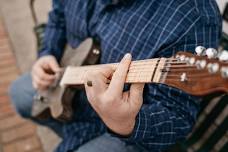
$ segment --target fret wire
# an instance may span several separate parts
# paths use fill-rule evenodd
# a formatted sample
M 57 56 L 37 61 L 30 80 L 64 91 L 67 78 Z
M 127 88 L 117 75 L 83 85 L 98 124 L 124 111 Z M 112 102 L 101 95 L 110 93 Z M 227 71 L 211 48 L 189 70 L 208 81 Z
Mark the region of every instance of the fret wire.
M 151 73 L 136 73 L 133 75 L 134 74 L 129 74 L 126 76 L 130 77 L 136 75 L 137 74 L 139 74 L 143 76 L 151 76 Z
M 183 66 L 183 68 L 187 67 L 192 68 L 196 66 L 187 65 L 183 65 L 185 66 L 181 65 L 177 66 L 179 65 L 173 66 L 171 65 L 167 66 L 168 65 L 164 66 L 164 68 L 168 68 L 166 67 L 171 68 L 173 67 L 174 69 L 175 67 L 178 68 L 182 68 Z M 89 68 L 85 69 L 78 69 L 76 70 L 81 72 L 83 70 L 84 71 L 88 71 L 91 69 Z M 142 66 L 145 70 L 145 68 L 158 67 L 156 66 L 151 66 L 151 65 L 147 67 L 143 66 Z M 140 69 L 135 69 L 132 68 L 128 69 L 133 71 L 134 70 L 139 70 L 139 71 L 142 69 L 138 68 Z M 101 68 L 94 68 L 90 67 L 95 70 L 99 70 Z
M 135 75 L 133 78 L 136 79 L 136 78 L 138 79 L 142 78 L 146 79 L 151 77 L 155 67 L 157 67 L 161 70 L 162 69 L 158 67 L 159 65 L 160 64 L 156 63 L 160 61 L 160 59 L 151 59 L 147 60 L 137 61 L 132 61 L 131 65 L 129 69 L 128 77 L 130 78 L 130 76 Z M 117 67 L 118 65 L 118 63 L 113 63 L 115 64 L 108 64 L 87 66 L 77 67 L 71 67 L 71 70 L 74 70 L 69 72 L 69 69 L 68 71 L 68 75 L 75 75 L 72 79 L 80 79 L 80 81 L 84 81 L 83 80 L 87 71 L 96 70 L 100 70 L 102 67 L 107 66 Z M 172 65 L 175 64 L 186 64 L 182 62 L 169 62 L 172 61 L 176 61 L 178 60 L 169 59 L 171 60 L 165 59 L 165 64 L 164 68 L 170 68 L 174 67 L 178 68 L 185 67 L 191 68 L 195 66 L 181 65 Z M 174 64 L 169 64 L 169 63 L 173 63 Z M 76 77 L 76 75 L 77 75 L 79 76 Z M 82 73 L 84 74 L 79 74 Z M 64 76 L 67 77 L 69 76 Z
M 95 65 L 91 65 L 76 67 L 79 68 L 96 68 L 97 66 L 98 69 L 102 67 L 103 66 L 111 66 L 109 65 L 113 66 L 117 66 L 119 64 L 117 63 L 113 63 L 111 64 L 105 64 Z M 132 61 L 131 66 L 144 65 L 152 65 L 150 64 L 158 61 L 156 60 L 152 61 L 153 62 L 149 61 Z M 185 64 L 185 62 L 169 62 L 169 61 L 166 63 L 175 63 L 182 64 L 180 63 Z
M 207 77 L 205 76 L 211 77 L 211 75 L 206 74 L 202 74 L 200 75 L 188 75 L 188 78 L 203 77 Z M 169 77 L 179 77 L 179 79 L 181 75 L 167 75 L 167 79 Z
M 139 75 L 133 75 L 135 76 L 129 75 L 128 74 L 127 78 L 147 78 L 151 76 L 150 74 L 143 74 L 142 76 L 142 73 L 139 77 Z M 74 79 L 76 77 L 69 76 L 66 78 L 70 79 Z M 86 76 L 82 74 L 80 77 L 80 78 L 84 78 Z M 80 79 L 80 81 L 84 81 L 82 80 Z
M 145 73 L 150 73 L 151 71 L 151 69 L 147 68 L 149 69 L 143 69 L 135 70 L 131 70 L 127 73 L 129 74 L 138 73 L 144 72 Z M 70 75 L 74 75 L 75 77 L 79 75 L 76 73 L 80 73 L 79 72 L 84 74 L 85 73 L 88 71 L 74 71 L 72 72 L 71 70 Z
M 152 70 L 148 69 L 152 67 L 148 67 L 145 69 L 146 68 L 142 69 L 138 69 L 130 70 L 128 73 L 128 74 L 133 73 L 146 72 L 152 72 L 150 71 Z M 87 72 L 88 70 L 84 71 L 79 71 L 71 72 L 71 74 L 73 74 L 74 76 L 74 72 L 76 76 L 77 74 L 76 73 L 81 72 Z
M 149 74 L 147 73 L 144 74 L 136 73 L 134 75 L 130 74 L 130 76 L 128 73 L 127 77 L 134 77 L 138 75 L 136 74 L 140 74 L 140 76 L 151 76 L 150 72 Z M 77 78 L 79 77 L 67 76 L 67 78 Z M 85 77 L 85 75 L 80 75 L 82 76 L 78 76 L 81 77 Z

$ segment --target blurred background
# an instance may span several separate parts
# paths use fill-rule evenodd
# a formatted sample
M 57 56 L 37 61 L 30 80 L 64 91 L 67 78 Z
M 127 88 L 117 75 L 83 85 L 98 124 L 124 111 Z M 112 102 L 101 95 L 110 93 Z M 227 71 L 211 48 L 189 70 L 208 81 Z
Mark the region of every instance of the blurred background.
M 16 115 L 9 101 L 7 94 L 7 89 L 11 81 L 16 78 L 19 74 L 30 70 L 36 58 L 38 44 L 36 34 L 42 37 L 42 24 L 47 22 L 47 16 L 48 12 L 51 8 L 51 0 L 0 0 L 0 78 L 1 76 L 0 85 L 0 152 L 43 152 L 41 151 L 49 152 L 53 151 L 53 149 L 60 141 L 60 139 L 48 129 L 40 126 L 36 127 L 30 122 L 23 120 Z M 217 2 L 222 14 L 226 11 L 227 15 L 224 15 L 223 30 L 223 38 L 221 41 L 221 47 L 228 49 L 228 9 L 226 9 L 225 9 L 228 3 L 228 0 L 217 0 Z M 31 10 L 31 1 L 34 1 L 34 9 L 32 9 L 37 17 L 37 24 L 34 21 L 34 17 Z M 36 33 L 34 33 L 34 27 L 40 25 Z M 224 138 L 225 142 L 227 142 L 227 138 Z

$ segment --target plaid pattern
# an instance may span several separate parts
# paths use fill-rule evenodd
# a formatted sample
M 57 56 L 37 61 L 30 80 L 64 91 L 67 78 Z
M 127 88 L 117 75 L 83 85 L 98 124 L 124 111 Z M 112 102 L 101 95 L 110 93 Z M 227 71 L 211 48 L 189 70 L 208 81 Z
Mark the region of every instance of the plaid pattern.
M 134 59 L 142 59 L 158 57 L 168 57 L 180 50 L 186 50 L 193 52 L 195 47 L 199 45 L 210 47 L 217 48 L 221 34 L 221 19 L 215 0 L 121 0 L 123 1 L 99 0 L 92 1 L 88 0 L 53 0 L 53 9 L 50 13 L 49 20 L 45 35 L 45 44 L 40 52 L 39 56 L 50 54 L 54 55 L 59 61 L 62 56 L 64 47 L 66 42 L 73 47 L 77 47 L 80 42 L 88 37 L 92 37 L 100 42 L 102 50 L 101 63 L 119 62 L 125 53 L 130 52 Z M 178 140 L 184 139 L 191 129 L 196 119 L 198 108 L 198 98 L 189 95 L 179 90 L 160 84 L 150 84 L 145 86 L 144 97 L 144 103 L 137 117 L 135 127 L 133 132 L 129 138 L 122 138 L 128 143 L 135 144 L 143 147 L 151 151 L 161 151 L 173 144 Z M 81 92 L 75 99 L 75 109 L 76 109 L 74 121 L 68 123 L 64 125 L 64 135 L 63 140 L 56 151 L 63 152 L 76 149 L 87 141 L 106 132 L 107 129 L 97 115 L 89 105 L 84 92 Z

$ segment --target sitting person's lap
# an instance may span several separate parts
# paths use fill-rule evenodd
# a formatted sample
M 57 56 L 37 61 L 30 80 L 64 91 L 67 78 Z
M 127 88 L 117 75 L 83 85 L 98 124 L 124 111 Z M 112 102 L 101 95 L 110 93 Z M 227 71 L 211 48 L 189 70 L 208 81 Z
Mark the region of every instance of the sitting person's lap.
M 33 96 L 34 96 L 36 92 L 32 85 L 32 79 L 30 73 L 26 73 L 13 82 L 11 85 L 9 93 L 10 93 L 11 100 L 16 110 L 22 117 L 27 118 L 31 118 L 31 114 L 33 102 Z
M 33 98 L 36 93 L 36 90 L 33 88 L 32 83 L 31 73 L 26 73 L 20 77 L 11 84 L 10 91 L 9 91 L 11 98 L 11 100 L 18 114 L 22 116 L 24 118 L 29 119 L 41 125 L 47 126 L 57 133 L 61 138 L 62 135 L 62 123 L 53 119 L 43 120 L 38 119 L 33 117 L 32 114 Z
M 77 150 L 74 152 L 142 152 L 145 151 L 136 146 L 128 145 L 126 143 L 115 137 L 113 137 L 107 133 L 104 134 L 90 141 L 83 145 Z

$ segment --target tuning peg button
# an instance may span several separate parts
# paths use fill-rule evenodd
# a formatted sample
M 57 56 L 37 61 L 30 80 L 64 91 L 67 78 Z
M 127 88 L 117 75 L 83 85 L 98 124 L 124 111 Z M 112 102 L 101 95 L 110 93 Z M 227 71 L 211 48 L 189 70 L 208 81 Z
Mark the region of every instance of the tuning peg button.
M 185 61 L 185 57 L 186 59 L 185 55 L 181 55 L 180 57 L 180 61 Z
M 219 54 L 219 60 L 222 61 L 228 61 L 228 51 L 225 50 L 223 51 Z
M 188 63 L 190 59 L 189 57 L 186 57 L 184 61 Z
M 199 69 L 204 69 L 205 68 L 207 63 L 206 60 L 197 60 L 195 64 L 198 70 Z
M 221 73 L 223 78 L 228 78 L 228 67 L 222 67 L 221 69 Z
M 193 57 L 189 58 L 189 60 L 187 62 L 187 64 L 191 65 L 195 65 L 194 64 L 196 60 L 194 57 Z
M 217 63 L 209 63 L 207 67 L 209 72 L 213 74 L 214 73 L 218 72 L 219 68 L 219 64 Z
M 180 56 L 180 54 L 179 56 L 178 54 L 174 57 L 179 60 Z
M 208 48 L 206 51 L 206 54 L 209 59 L 212 58 L 216 58 L 218 54 L 218 51 L 216 49 L 212 48 Z
M 202 46 L 198 46 L 195 48 L 195 52 L 196 52 L 198 56 L 200 56 L 204 55 L 206 48 Z

